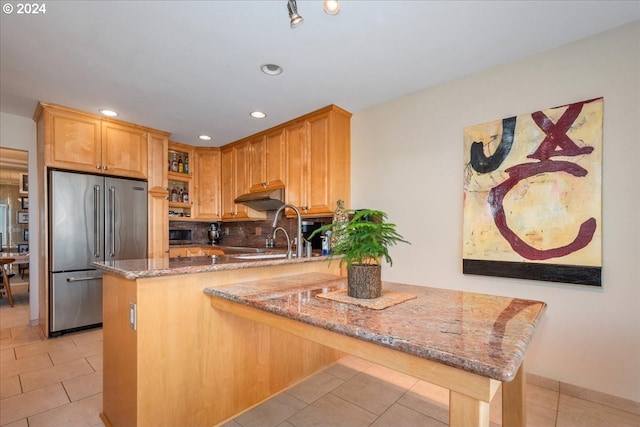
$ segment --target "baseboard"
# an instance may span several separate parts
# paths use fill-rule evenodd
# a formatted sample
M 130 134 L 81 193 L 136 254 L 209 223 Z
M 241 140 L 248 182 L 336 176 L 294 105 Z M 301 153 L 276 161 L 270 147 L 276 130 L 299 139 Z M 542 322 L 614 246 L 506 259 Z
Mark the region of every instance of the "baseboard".
M 555 380 L 529 373 L 527 376 L 527 383 L 555 391 L 567 395 L 618 409 L 627 412 L 640 415 L 640 402 L 611 395 L 597 391 Z

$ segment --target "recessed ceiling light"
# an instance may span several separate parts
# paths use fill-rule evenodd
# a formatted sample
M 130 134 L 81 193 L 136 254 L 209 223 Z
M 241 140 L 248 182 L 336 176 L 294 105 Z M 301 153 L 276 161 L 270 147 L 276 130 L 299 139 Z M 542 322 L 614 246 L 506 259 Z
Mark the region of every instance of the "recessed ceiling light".
M 118 116 L 118 113 L 115 111 L 107 109 L 100 109 L 99 112 L 104 115 L 110 117 L 114 117 Z
M 209 141 L 213 138 L 211 136 L 205 135 L 201 135 L 198 137 L 200 140 Z
M 254 111 L 249 114 L 254 118 L 261 119 L 266 117 L 266 115 L 264 112 L 258 111 Z
M 323 4 L 323 8 L 326 13 L 331 15 L 335 15 L 339 13 L 340 9 L 340 5 L 338 0 L 325 0 Z
M 269 75 L 274 76 L 278 75 L 282 73 L 282 68 L 276 64 L 262 64 L 260 68 L 263 73 Z

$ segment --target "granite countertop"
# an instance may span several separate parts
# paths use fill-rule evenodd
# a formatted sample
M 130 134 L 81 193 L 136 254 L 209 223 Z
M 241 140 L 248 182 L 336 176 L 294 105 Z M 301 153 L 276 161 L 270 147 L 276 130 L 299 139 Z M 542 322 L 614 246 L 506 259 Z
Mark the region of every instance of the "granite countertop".
M 515 376 L 539 321 L 546 308 L 544 302 L 411 285 L 383 282 L 383 292 L 398 292 L 416 295 L 418 297 L 381 310 L 370 309 L 317 297 L 321 293 L 325 293 L 346 288 L 346 278 L 320 273 L 310 273 L 267 280 L 240 283 L 204 289 L 204 294 L 232 301 L 346 335 L 362 339 L 500 381 L 511 381 Z
M 266 255 L 253 252 L 233 254 L 164 259 L 141 259 L 95 262 L 91 265 L 100 270 L 132 280 L 136 279 L 197 273 L 269 266 L 288 264 L 296 264 L 310 262 L 325 261 L 328 257 L 315 254 L 311 257 L 295 258 L 245 259 L 238 257 L 245 256 L 257 256 Z

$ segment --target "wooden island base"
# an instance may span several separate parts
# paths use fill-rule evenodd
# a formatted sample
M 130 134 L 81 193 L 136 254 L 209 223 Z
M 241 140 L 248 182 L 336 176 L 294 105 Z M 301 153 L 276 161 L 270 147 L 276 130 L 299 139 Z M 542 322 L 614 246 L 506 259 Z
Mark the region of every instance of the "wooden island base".
M 147 426 L 212 426 L 263 401 L 341 358 L 343 354 L 329 347 L 211 308 L 209 297 L 202 292 L 205 287 L 311 272 L 339 274 L 338 263 L 332 263 L 329 270 L 325 261 L 307 263 L 147 278 L 131 280 L 105 272 L 103 290 L 104 297 L 103 330 L 104 338 L 103 387 L 104 393 L 102 419 L 107 426 L 120 427 Z M 131 303 L 136 305 L 137 323 L 135 331 L 129 325 Z

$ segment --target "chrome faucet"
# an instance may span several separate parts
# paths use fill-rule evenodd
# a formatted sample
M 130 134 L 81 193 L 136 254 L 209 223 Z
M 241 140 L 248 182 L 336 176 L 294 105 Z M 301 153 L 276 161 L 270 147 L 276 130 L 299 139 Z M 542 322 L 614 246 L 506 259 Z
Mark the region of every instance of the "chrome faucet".
M 291 208 L 296 214 L 297 218 L 297 235 L 295 240 L 296 244 L 296 255 L 299 259 L 303 257 L 303 246 L 304 246 L 302 238 L 302 224 L 301 215 L 298 209 L 294 206 L 290 204 L 284 204 L 276 211 L 275 216 L 272 227 L 276 228 L 280 214 L 283 210 L 287 208 Z M 289 254 L 291 253 L 291 249 L 289 247 Z M 274 231 L 274 238 L 275 236 L 275 229 Z
M 291 241 L 288 234 L 284 228 L 282 227 L 278 227 L 274 229 L 273 234 L 273 238 L 275 241 L 277 231 L 281 230 L 284 233 L 287 240 L 287 258 L 290 259 L 292 258 L 292 256 Z

